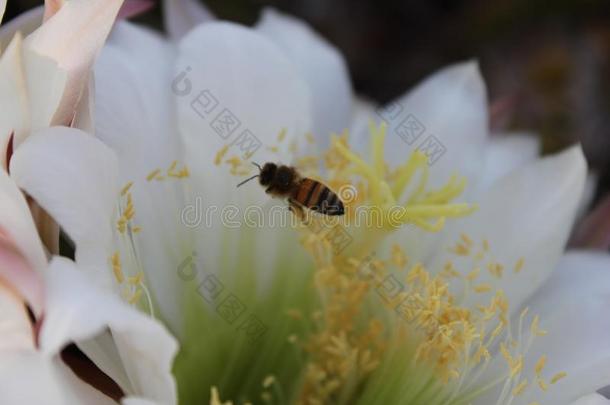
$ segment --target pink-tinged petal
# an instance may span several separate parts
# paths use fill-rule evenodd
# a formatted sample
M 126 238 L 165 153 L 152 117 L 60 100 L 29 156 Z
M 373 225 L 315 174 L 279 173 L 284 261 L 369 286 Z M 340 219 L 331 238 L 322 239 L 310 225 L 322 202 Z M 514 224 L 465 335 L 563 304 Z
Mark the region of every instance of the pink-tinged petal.
M 490 128 L 492 132 L 499 131 L 505 129 L 509 122 L 511 117 L 514 112 L 516 105 L 516 97 L 512 96 L 506 96 L 499 99 L 492 101 L 489 107 L 490 121 Z
M 89 78 L 88 82 L 84 87 L 80 102 L 78 104 L 72 121 L 69 126 L 71 127 L 80 129 L 89 134 L 94 134 L 95 132 L 94 121 L 95 81 L 93 73 Z
M 47 57 L 56 62 L 59 68 L 64 69 L 68 72 L 68 81 L 64 87 L 62 97 L 49 125 L 60 124 L 67 124 L 71 122 L 89 76 L 89 72 L 94 60 L 104 43 L 111 29 L 123 0 L 73 0 L 68 2 L 54 15 L 37 30 L 26 38 L 26 45 L 34 52 Z
M 151 0 L 126 0 L 123 5 L 119 11 L 117 19 L 128 19 L 139 15 L 149 10 L 155 6 L 155 2 Z
M 165 0 L 162 2 L 165 27 L 171 39 L 179 40 L 196 26 L 202 23 L 216 20 L 216 18 L 199 0 Z
M 44 12 L 43 21 L 47 22 L 46 21 L 58 12 L 65 3 L 65 0 L 45 0 Z
M 2 112 L 0 115 L 0 167 L 3 171 L 8 169 L 8 159 L 10 155 L 8 150 L 12 145 L 14 137 L 18 138 L 23 137 L 25 133 L 29 131 L 29 122 L 27 84 L 23 68 L 22 47 L 22 42 L 21 35 L 17 34 L 13 39 L 0 58 L 0 98 L 0 104 Z
M 8 234 L 0 228 L 0 288 L 4 282 L 13 289 L 29 303 L 34 307 L 40 309 L 44 300 L 43 284 L 39 273 L 33 269 L 31 265 L 10 238 Z
M 0 48 L 9 43 L 16 33 L 19 32 L 24 36 L 28 35 L 40 26 L 42 22 L 44 11 L 44 6 L 39 6 L 29 10 L 0 26 Z
M 26 200 L 14 182 L 5 171 L 0 170 L 0 228 L 4 235 L 4 240 L 8 241 L 10 248 L 5 248 L 0 256 L 11 265 L 0 266 L 0 275 L 16 288 L 21 295 L 26 298 L 35 314 L 39 315 L 42 311 L 43 301 L 42 290 L 38 276 L 32 275 L 31 269 L 38 271 L 47 266 L 47 260 L 28 207 Z M 13 250 L 20 252 L 18 256 L 14 256 Z M 20 259 L 21 254 L 25 259 Z
M 14 289 L 8 286 L 0 279 L 0 353 L 13 350 L 26 350 L 35 348 L 33 333 L 30 321 L 24 304 L 22 300 L 14 290 Z M 0 257 L 0 266 L 4 266 Z
M 590 248 L 604 250 L 610 249 L 610 194 L 608 194 L 580 224 L 575 233 L 571 244 L 577 247 Z
M 68 71 L 59 67 L 57 62 L 50 58 L 30 49 L 24 44 L 22 49 L 24 74 L 27 86 L 28 108 L 28 131 L 16 132 L 14 142 L 15 150 L 22 143 L 29 134 L 36 130 L 49 127 L 65 94 L 65 90 L 68 85 Z

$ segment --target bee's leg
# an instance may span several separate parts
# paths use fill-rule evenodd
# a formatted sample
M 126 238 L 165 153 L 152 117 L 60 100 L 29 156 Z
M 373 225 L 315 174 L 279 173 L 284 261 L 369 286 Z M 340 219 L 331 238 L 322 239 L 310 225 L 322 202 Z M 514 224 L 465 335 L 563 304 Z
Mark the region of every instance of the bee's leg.
M 308 225 L 308 222 L 303 207 L 294 201 L 294 200 L 290 198 L 288 199 L 289 205 L 289 210 L 294 214 L 306 225 Z

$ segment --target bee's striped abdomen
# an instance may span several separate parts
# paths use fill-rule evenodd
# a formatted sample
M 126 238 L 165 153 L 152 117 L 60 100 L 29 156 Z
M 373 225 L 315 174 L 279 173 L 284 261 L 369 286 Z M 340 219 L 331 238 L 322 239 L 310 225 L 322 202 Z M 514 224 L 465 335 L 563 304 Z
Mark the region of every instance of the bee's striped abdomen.
M 344 215 L 344 207 L 339 197 L 326 186 L 320 182 L 307 178 L 305 178 L 300 181 L 299 186 L 293 197 L 296 202 L 307 208 L 325 215 Z

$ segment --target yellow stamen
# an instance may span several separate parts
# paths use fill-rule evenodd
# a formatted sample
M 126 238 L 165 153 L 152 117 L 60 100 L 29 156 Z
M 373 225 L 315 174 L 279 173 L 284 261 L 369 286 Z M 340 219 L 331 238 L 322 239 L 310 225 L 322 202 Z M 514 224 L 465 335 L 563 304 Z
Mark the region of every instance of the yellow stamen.
M 267 389 L 268 388 L 272 386 L 275 382 L 276 381 L 274 376 L 272 375 L 268 375 L 264 380 L 262 384 L 263 387 Z
M 287 130 L 286 128 L 282 128 L 282 129 L 279 133 L 277 139 L 278 142 L 281 142 L 286 138 Z
M 483 248 L 485 252 L 488 252 L 489 250 L 489 243 L 487 239 L 484 239 L 483 242 Z
M 135 291 L 135 292 L 128 300 L 128 301 L 130 304 L 134 304 L 138 302 L 140 299 L 142 294 L 142 290 L 140 289 L 139 289 Z
M 548 386 L 544 380 L 540 378 L 537 381 L 537 382 L 539 386 L 542 391 L 547 391 L 548 387 Z
M 567 376 L 567 373 L 565 372 L 559 372 L 552 377 L 550 381 L 551 384 L 554 384 Z
M 130 284 L 137 285 L 141 283 L 143 278 L 143 272 L 139 272 L 136 276 L 132 276 L 128 277 L 128 283 Z
M 536 315 L 533 320 L 530 329 L 532 334 L 536 336 L 544 336 L 548 333 L 547 332 L 539 328 L 539 317 L 540 316 Z
M 211 392 L 210 405 L 232 405 L 234 404 L 230 401 L 226 402 L 222 402 L 220 399 L 219 393 L 217 387 L 213 386 L 211 389 Z
M 122 271 L 120 260 L 119 252 L 116 252 L 112 255 L 111 260 L 112 268 L 115 278 L 119 284 L 123 283 L 124 279 L 124 275 Z
M 172 172 L 176 167 L 178 163 L 178 161 L 176 160 L 174 160 L 168 169 L 168 172 Z
M 473 270 L 466 275 L 467 280 L 472 281 L 474 281 L 479 276 L 480 272 L 480 268 L 474 268 Z
M 146 181 L 151 181 L 156 178 L 159 174 L 160 173 L 160 169 L 155 169 L 147 175 L 146 179 L 148 180 Z
M 133 184 L 133 181 L 130 181 L 122 188 L 120 193 L 122 197 L 123 196 L 129 191 Z
M 395 265 L 400 268 L 404 268 L 407 264 L 408 263 L 408 259 L 405 253 L 404 252 L 398 244 L 394 244 L 392 247 L 392 260 Z
M 512 393 L 514 397 L 515 396 L 518 396 L 522 394 L 526 387 L 527 387 L 528 383 L 527 379 L 521 381 L 514 389 Z
M 487 267 L 488 270 L 490 274 L 498 278 L 502 278 L 503 272 L 504 269 L 502 265 L 498 263 L 489 263 Z
M 514 271 L 515 273 L 519 273 L 523 268 L 524 264 L 524 258 L 520 258 L 517 262 L 515 266 Z
M 478 293 L 483 293 L 491 291 L 492 288 L 493 287 L 489 284 L 483 283 L 485 284 L 481 284 L 474 287 L 474 291 Z
M 546 356 L 544 355 L 542 355 L 537 362 L 535 366 L 535 372 L 538 377 L 540 377 L 543 370 L 545 366 L 546 362 Z

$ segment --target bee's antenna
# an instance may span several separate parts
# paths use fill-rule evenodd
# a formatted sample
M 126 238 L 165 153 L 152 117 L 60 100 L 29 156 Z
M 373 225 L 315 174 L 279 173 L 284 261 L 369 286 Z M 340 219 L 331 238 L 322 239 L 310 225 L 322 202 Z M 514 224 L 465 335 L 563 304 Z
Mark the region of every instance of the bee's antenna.
M 258 169 L 262 171 L 262 167 L 257 163 L 254 162 L 250 162 L 258 168 Z
M 243 181 L 236 186 L 239 187 L 248 182 L 254 179 L 255 178 L 259 177 L 259 174 L 255 175 Z

